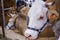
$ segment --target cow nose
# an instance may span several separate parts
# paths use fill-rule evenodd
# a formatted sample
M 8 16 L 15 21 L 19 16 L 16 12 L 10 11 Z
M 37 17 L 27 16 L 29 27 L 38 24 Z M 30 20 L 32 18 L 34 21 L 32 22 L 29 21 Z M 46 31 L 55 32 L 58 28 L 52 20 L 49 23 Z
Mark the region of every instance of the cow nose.
M 32 40 L 32 35 L 28 35 L 30 36 L 26 37 L 27 39 Z
M 28 38 L 33 37 L 30 35 L 27 37 L 25 38 Z
M 25 34 L 25 36 L 26 38 L 31 40 L 32 39 L 32 35 L 28 34 Z

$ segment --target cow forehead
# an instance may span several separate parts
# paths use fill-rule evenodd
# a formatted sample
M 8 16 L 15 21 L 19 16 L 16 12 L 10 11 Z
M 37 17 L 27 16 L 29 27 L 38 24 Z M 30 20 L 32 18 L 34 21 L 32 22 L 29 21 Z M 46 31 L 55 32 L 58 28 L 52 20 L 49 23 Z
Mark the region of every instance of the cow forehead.
M 28 16 L 31 16 L 29 15 L 34 16 L 36 15 L 36 16 L 40 15 L 44 16 L 42 15 L 46 15 L 47 9 L 48 8 L 44 8 L 41 6 L 42 7 L 39 7 L 35 8 L 37 7 L 33 8 L 35 7 L 30 8 L 29 13 L 28 11 Z

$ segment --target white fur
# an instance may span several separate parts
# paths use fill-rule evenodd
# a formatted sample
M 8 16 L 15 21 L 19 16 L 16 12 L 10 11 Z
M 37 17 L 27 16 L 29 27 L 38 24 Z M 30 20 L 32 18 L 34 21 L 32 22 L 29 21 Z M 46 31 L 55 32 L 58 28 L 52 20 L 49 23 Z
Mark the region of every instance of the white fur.
M 28 0 L 28 2 L 26 2 L 28 4 L 28 7 L 29 7 L 29 4 L 31 4 L 32 5 L 34 3 L 33 0 Z M 30 3 L 30 1 L 32 2 Z M 31 4 L 32 3 L 32 4 Z
M 10 14 L 11 16 L 11 18 L 10 18 L 8 23 L 6 27 L 8 29 L 12 26 L 14 25 L 15 18 L 18 16 L 15 14 Z
M 41 0 L 35 0 L 35 1 L 32 5 L 32 6 L 29 11 L 28 14 L 30 21 L 29 19 L 29 23 L 28 27 L 39 29 L 45 24 L 47 20 L 46 13 L 48 10 L 45 6 L 45 2 L 44 2 Z M 28 34 L 32 36 L 31 39 L 35 39 L 39 36 L 38 35 L 39 32 L 33 30 L 27 29 L 26 30 L 24 35 L 27 37 L 27 33 Z M 38 20 L 40 16 L 43 16 L 45 18 L 42 20 Z
M 30 4 L 30 1 L 33 2 L 33 0 L 27 0 L 29 1 L 25 3 Z

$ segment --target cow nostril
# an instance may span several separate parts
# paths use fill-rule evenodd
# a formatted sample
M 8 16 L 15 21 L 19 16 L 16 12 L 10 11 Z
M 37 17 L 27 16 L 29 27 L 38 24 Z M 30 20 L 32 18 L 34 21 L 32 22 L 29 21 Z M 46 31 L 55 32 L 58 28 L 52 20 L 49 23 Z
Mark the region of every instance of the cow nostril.
M 31 37 L 31 35 L 27 36 L 29 37 L 25 37 L 27 38 Z

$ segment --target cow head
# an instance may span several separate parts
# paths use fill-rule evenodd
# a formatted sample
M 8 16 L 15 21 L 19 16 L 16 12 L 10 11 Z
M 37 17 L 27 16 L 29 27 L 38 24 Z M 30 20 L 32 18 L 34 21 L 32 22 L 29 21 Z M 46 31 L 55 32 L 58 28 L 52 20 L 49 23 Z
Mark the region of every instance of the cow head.
M 28 13 L 29 21 L 28 27 L 26 29 L 24 33 L 25 37 L 26 37 L 32 40 L 32 39 L 36 39 L 38 36 L 39 32 L 41 32 L 40 28 L 41 30 L 43 26 L 47 21 L 47 19 L 46 14 L 48 9 L 45 7 L 42 1 L 43 0 L 38 0 L 40 1 L 36 0 L 34 3 L 33 5 L 32 3 L 32 6 L 29 11 Z

